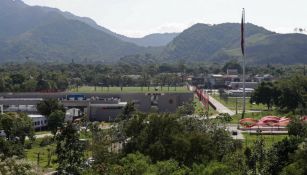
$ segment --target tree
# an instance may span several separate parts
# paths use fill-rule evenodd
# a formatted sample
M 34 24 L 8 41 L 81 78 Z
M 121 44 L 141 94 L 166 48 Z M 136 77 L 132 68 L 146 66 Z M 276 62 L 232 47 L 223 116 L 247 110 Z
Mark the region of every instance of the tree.
M 155 83 L 159 84 L 160 86 L 160 90 L 162 91 L 163 90 L 163 86 L 165 86 L 168 74 L 164 73 L 160 73 L 162 74 L 157 74 L 159 75 L 155 76 Z
M 227 154 L 224 158 L 222 162 L 229 167 L 231 167 L 232 171 L 231 175 L 232 174 L 236 174 L 238 175 L 247 174 L 247 167 L 246 160 L 244 154 L 245 153 L 241 150 L 238 150 L 238 151 L 231 153 Z
M 32 125 L 32 121 L 26 114 L 20 113 L 8 113 L 6 114 L 0 115 L 0 122 L 3 129 L 6 134 L 6 136 L 7 140 L 12 141 L 17 141 L 23 145 L 27 136 L 31 139 L 33 139 L 34 134 L 34 130 Z
M 17 84 L 21 85 L 25 80 L 25 79 L 24 75 L 23 75 L 19 73 L 17 74 L 12 74 L 10 77 L 13 84 Z
M 91 148 L 93 152 L 93 157 L 95 161 L 94 164 L 95 170 L 100 174 L 108 174 L 109 168 L 111 164 L 115 162 L 116 158 L 116 153 L 110 151 L 111 146 L 112 148 L 112 143 L 115 142 L 114 138 L 112 137 L 113 135 L 112 130 L 106 130 L 98 129 L 98 126 L 94 126 L 91 128 L 93 137 L 92 138 L 92 146 Z
M 59 164 L 58 168 L 58 172 L 61 174 L 69 174 L 80 175 L 83 170 L 84 166 L 84 159 L 85 143 L 79 140 L 79 136 L 77 127 L 76 125 L 72 123 L 68 123 L 67 125 L 62 128 L 60 133 L 56 135 L 55 139 L 57 144 L 55 153 L 57 154 L 57 163 Z
M 234 171 L 230 167 L 222 163 L 218 162 L 210 162 L 207 166 L 203 165 L 194 166 L 193 168 L 193 172 L 192 170 L 191 175 L 197 175 L 201 174 L 210 175 L 219 175 L 226 174 L 230 174 Z
M 162 115 L 154 114 L 147 116 L 136 114 L 130 120 L 126 122 L 125 129 L 125 134 L 129 139 L 124 147 L 124 153 L 133 153 L 137 151 L 150 157 L 153 162 L 168 160 L 173 159 L 187 166 L 191 166 L 195 163 L 204 163 L 214 159 L 221 160 L 225 154 L 232 152 L 236 149 L 235 144 L 227 132 L 219 128 L 211 126 L 207 126 L 207 121 L 200 120 L 189 118 L 180 117 L 173 115 L 166 114 Z
M 135 153 L 137 154 L 128 154 L 127 156 L 120 160 L 120 164 L 123 166 L 124 172 L 125 174 L 136 175 L 140 175 L 145 174 L 149 167 L 151 162 L 149 157 L 147 156 L 145 156 L 139 153 Z
M 42 76 L 39 76 L 37 80 L 36 92 L 37 91 L 43 91 L 50 90 L 50 83 L 46 80 L 43 79 Z
M 144 155 L 138 152 L 135 153 L 126 155 L 126 156 L 122 158 L 119 162 L 119 164 L 110 166 L 111 167 L 108 173 L 105 174 L 117 175 L 116 174 L 138 175 L 148 174 L 169 175 L 184 175 L 188 174 L 190 171 L 189 167 L 184 166 L 180 166 L 180 165 L 177 161 L 173 160 L 159 161 L 153 164 L 150 158 L 150 157 Z
M 306 175 L 307 173 L 307 166 L 306 168 L 307 160 L 307 145 L 306 140 L 299 145 L 299 147 L 297 151 L 291 156 L 292 158 L 292 163 L 287 166 L 283 168 L 282 175 Z
M 235 152 L 238 147 L 240 148 L 241 146 L 240 142 L 238 143 L 230 137 L 229 132 L 226 131 L 225 128 L 216 128 L 210 132 L 213 132 L 211 133 L 210 133 L 211 139 L 212 144 L 214 144 L 214 147 L 212 147 L 212 151 L 214 152 L 214 158 L 219 161 L 222 161 L 225 156 L 229 153 Z
M 179 107 L 178 106 L 177 112 L 176 110 L 177 115 L 182 116 L 186 115 L 190 115 L 194 114 L 195 110 L 195 102 L 191 101 L 191 102 L 186 103 Z
M 252 152 L 251 148 L 247 147 L 244 151 L 245 159 L 245 163 L 247 167 L 247 170 L 248 168 L 251 172 L 255 172 L 256 170 L 256 161 L 254 156 L 252 156 Z
M 279 175 L 283 168 L 291 163 L 290 158 L 290 154 L 293 154 L 297 149 L 302 140 L 301 138 L 293 137 L 289 137 L 291 138 L 286 138 L 281 141 L 274 144 L 267 153 L 268 154 L 267 159 L 268 159 L 266 165 L 267 172 L 272 175 Z
M 24 147 L 21 143 L 14 141 L 8 140 L 0 137 L 0 155 L 3 155 L 3 157 L 7 157 L 18 156 L 19 158 L 23 158 L 25 156 Z
M 188 167 L 184 166 L 180 166 L 178 162 L 174 160 L 169 160 L 165 161 L 160 161 L 153 165 L 151 165 L 150 170 L 151 174 L 168 175 L 185 175 L 189 173 L 190 171 L 190 169 Z
M 259 103 L 267 105 L 267 108 L 268 110 L 273 107 L 274 101 L 277 97 L 276 89 L 273 84 L 274 83 L 268 82 L 262 82 L 255 90 L 251 97 L 250 102 L 252 103 L 261 104 Z
M 51 131 L 53 135 L 54 134 L 55 135 L 58 130 L 58 128 L 59 128 L 63 127 L 65 118 L 65 114 L 64 112 L 60 110 L 57 110 L 53 112 L 47 117 L 48 121 L 48 127 Z
M 255 142 L 254 141 L 254 145 L 250 159 L 253 160 L 254 165 L 252 171 L 255 174 L 264 174 L 266 173 L 266 169 L 265 165 L 267 156 L 267 150 L 265 148 L 265 143 L 263 138 L 261 137 L 263 136 L 259 136 Z
M 286 79 L 283 79 L 277 82 L 276 86 L 277 86 L 278 95 L 275 103 L 280 109 L 285 111 L 286 112 L 291 112 L 295 113 L 296 109 L 300 107 L 302 108 L 306 108 L 307 104 L 307 77 L 301 76 L 293 76 Z
M 221 121 L 220 122 L 224 124 L 228 123 L 232 121 L 232 117 L 227 113 L 221 113 L 215 118 Z
M 37 104 L 37 110 L 38 110 L 40 114 L 47 116 L 48 116 L 53 112 L 59 110 L 65 112 L 65 109 L 63 105 L 59 103 L 60 102 L 56 99 L 47 99 L 43 101 L 42 101 Z
M 24 91 L 28 92 L 32 92 L 35 91 L 37 85 L 37 81 L 35 79 L 31 79 L 29 80 L 28 80 L 23 83 L 24 89 Z
M 122 109 L 122 111 L 120 115 L 120 119 L 125 120 L 127 120 L 131 118 L 133 113 L 136 111 L 134 104 L 134 103 L 129 101 L 126 106 Z
M 293 117 L 292 116 L 291 121 L 288 126 L 288 132 L 290 136 L 295 136 L 300 137 L 302 138 L 307 137 L 307 124 L 303 122 L 298 118 L 300 117 Z
M 178 66 L 177 64 L 178 68 L 178 69 L 181 75 L 181 83 L 183 83 L 185 74 L 186 67 L 185 62 L 186 61 L 182 59 L 178 61 Z
M 242 72 L 242 68 L 240 64 L 235 60 L 231 60 L 233 61 L 228 62 L 224 65 L 222 69 L 224 73 L 225 72 L 226 74 L 227 70 L 228 69 L 237 69 L 239 74 L 240 73 Z

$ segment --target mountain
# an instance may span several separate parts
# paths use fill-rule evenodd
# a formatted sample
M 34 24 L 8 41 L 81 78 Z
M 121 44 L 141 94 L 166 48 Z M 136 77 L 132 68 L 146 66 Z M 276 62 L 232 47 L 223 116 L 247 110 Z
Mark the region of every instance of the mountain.
M 139 46 L 144 47 L 158 47 L 165 46 L 171 42 L 175 37 L 179 35 L 179 33 L 157 33 L 148 35 L 141 38 L 133 38 L 129 37 L 113 32 L 110 30 L 97 24 L 95 21 L 89 18 L 85 17 L 79 17 L 72 14 L 68 12 L 61 12 L 61 11 L 57 9 L 52 9 L 59 13 L 63 13 L 61 14 L 68 19 L 71 19 L 81 21 L 98 30 L 100 30 L 121 40 L 127 42 L 133 43 Z M 45 7 L 43 7 L 47 10 L 49 8 Z M 49 10 L 51 9 L 50 7 Z
M 99 25 L 93 20 L 91 18 L 83 17 L 79 17 L 72 14 L 68 12 L 61 12 L 61 11 L 57 9 L 52 9 L 54 10 L 61 14 L 68 19 L 71 19 L 81 21 L 98 30 L 100 30 L 121 40 L 126 42 L 133 43 L 139 46 L 144 47 L 158 47 L 165 46 L 171 42 L 175 37 L 179 35 L 179 33 L 157 33 L 148 35 L 141 38 L 133 38 L 122 35 L 114 32 L 106 28 Z M 49 10 L 53 8 L 43 7 L 47 10 Z
M 15 61 L 24 61 L 25 57 L 29 58 L 34 61 L 44 61 L 53 62 L 57 61 L 62 62 L 69 62 L 73 59 L 76 61 L 84 61 L 84 60 L 93 62 L 97 61 L 102 62 L 113 62 L 127 55 L 133 55 L 146 52 L 146 48 L 138 46 L 132 43 L 125 42 L 107 33 L 97 29 L 79 20 L 70 19 L 66 16 L 56 10 L 51 10 L 47 8 L 29 6 L 18 0 L 0 0 L 0 22 L 1 26 L 0 31 L 0 62 Z
M 246 57 L 248 62 L 252 63 L 261 64 L 296 64 L 307 63 L 307 35 L 301 34 L 273 34 L 271 35 L 263 36 L 258 38 L 255 36 L 248 38 L 247 42 L 248 40 L 246 51 L 247 55 Z M 213 56 L 213 60 L 220 60 L 239 59 L 241 54 L 240 48 L 235 49 L 223 50 Z
M 228 61 L 234 59 L 241 59 L 240 40 L 240 24 L 230 23 L 225 23 L 223 24 L 215 25 L 197 24 L 184 31 L 179 35 L 169 44 L 165 48 L 161 55 L 162 58 L 169 60 L 174 60 L 183 59 L 191 61 L 206 61 L 219 62 Z M 307 63 L 307 35 L 299 34 L 280 34 L 269 31 L 261 27 L 251 24 L 246 24 L 246 28 L 247 58 L 248 62 L 260 64 L 276 63 L 283 64 Z
M 158 47 L 165 46 L 173 40 L 179 33 L 160 33 L 152 34 L 145 36 L 141 38 L 133 38 L 129 37 L 113 32 L 110 30 L 102 26 L 98 25 L 95 21 L 90 18 L 86 17 L 80 17 L 73 14 L 69 12 L 63 12 L 58 9 L 54 8 L 46 7 L 39 7 L 46 12 L 55 12 L 60 14 L 64 16 L 65 18 L 73 20 L 77 20 L 82 22 L 98 30 L 100 30 L 121 40 L 127 42 L 133 43 L 139 46 L 146 47 Z
M 171 42 L 175 37 L 179 35 L 179 33 L 158 33 L 152 34 L 139 38 L 133 38 L 122 35 L 114 32 L 106 28 L 99 25 L 93 20 L 89 18 L 85 17 L 79 17 L 72 14 L 68 12 L 60 12 L 60 11 L 56 9 L 56 10 L 64 15 L 67 19 L 71 19 L 78 20 L 85 23 L 98 30 L 100 30 L 121 40 L 126 42 L 133 43 L 139 46 L 144 47 L 160 47 L 165 46 Z

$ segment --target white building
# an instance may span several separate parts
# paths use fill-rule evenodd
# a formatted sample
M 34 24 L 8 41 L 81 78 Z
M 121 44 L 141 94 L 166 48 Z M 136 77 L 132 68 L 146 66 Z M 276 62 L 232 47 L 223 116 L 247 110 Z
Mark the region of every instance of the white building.
M 229 86 L 228 84 L 229 88 L 236 90 L 237 89 L 243 88 L 243 82 L 230 82 Z M 256 89 L 259 84 L 258 82 L 246 82 L 245 85 L 246 88 L 252 89 Z
M 242 97 L 243 95 L 243 88 L 241 88 L 237 90 L 229 90 L 225 91 L 228 96 L 238 97 Z M 251 96 L 251 95 L 254 91 L 254 89 L 250 88 L 246 88 L 245 91 L 247 96 Z
M 33 114 L 27 116 L 30 118 L 31 118 L 33 126 L 35 129 L 38 129 L 46 127 L 48 123 L 47 122 L 47 118 L 45 116 L 41 115 L 31 115 Z
M 81 116 L 81 112 L 80 109 L 76 108 L 72 108 L 67 110 L 66 109 L 65 121 L 72 121 L 76 118 Z

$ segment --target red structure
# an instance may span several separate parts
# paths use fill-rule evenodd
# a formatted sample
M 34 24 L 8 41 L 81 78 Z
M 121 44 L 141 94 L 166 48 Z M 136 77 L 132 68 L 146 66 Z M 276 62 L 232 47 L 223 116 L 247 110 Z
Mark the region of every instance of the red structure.
M 255 126 L 268 127 L 266 126 L 277 127 L 287 127 L 291 120 L 289 119 L 291 118 L 280 117 L 282 118 L 275 116 L 266 116 L 258 120 L 250 118 L 245 118 L 240 120 L 240 125 L 246 128 L 250 128 Z
M 200 100 L 202 104 L 208 109 L 210 104 L 208 103 L 210 103 L 209 100 L 209 95 L 202 89 L 196 89 L 196 90 L 195 92 L 199 100 L 199 102 Z

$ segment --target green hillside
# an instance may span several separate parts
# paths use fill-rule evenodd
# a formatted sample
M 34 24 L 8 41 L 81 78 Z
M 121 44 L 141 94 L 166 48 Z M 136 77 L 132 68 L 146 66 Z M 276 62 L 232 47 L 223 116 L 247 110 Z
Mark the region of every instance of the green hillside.
M 77 20 L 68 19 L 56 11 L 49 11 L 41 7 L 34 7 L 28 6 L 21 1 L 1 0 L 0 3 L 0 22 L 1 26 L 0 31 L 0 62 L 25 61 L 25 58 L 40 62 L 69 62 L 73 59 L 76 61 L 82 61 L 86 60 L 90 62 L 113 62 L 127 55 L 132 55 L 146 52 L 146 48 L 137 46 L 137 45 L 123 41 L 100 30 L 94 28 L 81 21 Z
M 226 23 L 224 24 L 214 25 L 212 26 L 204 24 L 197 24 L 186 30 L 173 40 L 165 49 L 162 54 L 162 58 L 169 60 L 176 60 L 183 59 L 191 61 L 204 61 L 221 62 L 236 59 L 241 59 L 240 38 L 240 24 L 230 23 Z M 246 44 L 247 42 L 246 50 L 248 62 L 260 64 L 284 64 L 307 63 L 307 36 L 302 34 L 278 34 L 267 30 L 261 27 L 251 24 L 246 24 Z

